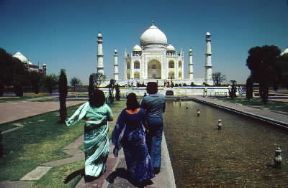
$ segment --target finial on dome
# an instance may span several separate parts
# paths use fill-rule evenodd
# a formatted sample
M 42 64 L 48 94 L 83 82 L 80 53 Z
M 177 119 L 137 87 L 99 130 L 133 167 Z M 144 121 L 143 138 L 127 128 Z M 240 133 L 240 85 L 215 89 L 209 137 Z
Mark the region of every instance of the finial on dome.
M 152 26 L 155 26 L 155 23 L 153 19 L 152 22 Z

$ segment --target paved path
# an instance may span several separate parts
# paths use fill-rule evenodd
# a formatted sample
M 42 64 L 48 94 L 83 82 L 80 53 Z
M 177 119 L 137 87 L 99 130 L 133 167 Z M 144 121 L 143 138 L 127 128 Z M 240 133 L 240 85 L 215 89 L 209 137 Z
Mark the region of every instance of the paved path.
M 0 103 L 0 124 L 6 123 L 25 118 L 41 114 L 52 111 L 58 110 L 59 108 L 59 102 L 57 101 L 47 102 L 34 102 L 25 100 L 23 101 L 16 101 L 10 102 Z M 67 101 L 66 103 L 67 107 L 83 103 L 83 101 Z
M 85 183 L 83 177 L 77 185 L 76 188 L 94 187 L 103 188 L 135 188 L 136 186 L 131 183 L 128 178 L 126 171 L 126 165 L 123 150 L 120 151 L 118 156 L 116 159 L 111 152 L 113 147 L 114 146 L 110 145 L 110 153 L 107 162 L 107 169 L 105 173 L 98 179 L 92 182 Z M 153 184 L 144 187 L 151 188 L 176 188 L 173 170 L 172 167 L 166 142 L 165 136 L 163 136 L 161 148 L 162 148 L 161 153 L 161 169 L 160 173 L 155 176 L 152 180 Z

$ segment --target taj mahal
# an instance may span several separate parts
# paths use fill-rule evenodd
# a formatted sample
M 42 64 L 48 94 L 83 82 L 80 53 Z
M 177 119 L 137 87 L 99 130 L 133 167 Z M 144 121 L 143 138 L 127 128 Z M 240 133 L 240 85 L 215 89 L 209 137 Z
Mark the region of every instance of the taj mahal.
M 114 51 L 114 79 L 118 82 L 133 82 L 146 83 L 150 81 L 154 81 L 161 85 L 167 82 L 173 81 L 173 83 L 184 83 L 188 85 L 192 83 L 196 85 L 201 85 L 205 83 L 209 85 L 213 85 L 212 74 L 212 62 L 211 58 L 212 54 L 211 45 L 211 35 L 208 31 L 206 34 L 206 52 L 204 53 L 205 57 L 205 78 L 194 78 L 193 59 L 192 49 L 189 49 L 188 56 L 189 54 L 188 71 L 188 78 L 184 78 L 185 70 L 184 52 L 181 50 L 177 51 L 172 44 L 168 43 L 167 37 L 156 25 L 152 24 L 149 28 L 144 31 L 140 37 L 140 44 L 135 44 L 130 54 L 125 49 L 124 75 L 124 79 L 119 79 L 118 58 L 118 53 L 116 49 Z M 104 64 L 103 57 L 104 59 L 103 46 L 103 38 L 102 33 L 98 33 L 97 46 L 97 72 L 104 74 Z

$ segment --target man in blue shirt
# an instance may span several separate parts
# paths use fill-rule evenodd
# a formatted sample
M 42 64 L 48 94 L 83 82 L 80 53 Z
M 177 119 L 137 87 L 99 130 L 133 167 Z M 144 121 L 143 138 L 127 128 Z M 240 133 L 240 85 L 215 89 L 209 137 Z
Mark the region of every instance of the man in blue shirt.
M 156 93 L 158 92 L 158 86 L 156 82 L 149 82 L 147 85 L 147 91 L 148 95 L 144 97 L 141 103 L 141 107 L 145 109 L 146 111 L 147 129 L 148 131 L 146 136 L 146 140 L 149 152 L 154 170 L 154 173 L 157 174 L 160 172 L 161 162 L 161 145 L 163 130 L 163 114 L 165 111 L 165 99 L 164 95 Z

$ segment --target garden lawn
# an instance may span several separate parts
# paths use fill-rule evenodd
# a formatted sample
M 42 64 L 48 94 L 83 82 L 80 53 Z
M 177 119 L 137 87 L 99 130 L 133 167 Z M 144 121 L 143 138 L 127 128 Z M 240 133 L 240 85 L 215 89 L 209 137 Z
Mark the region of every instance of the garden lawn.
M 47 162 L 62 159 L 68 157 L 62 150 L 66 146 L 71 143 L 83 134 L 83 127 L 84 123 L 83 121 L 76 125 L 68 128 L 65 124 L 58 123 L 59 118 L 58 111 L 51 112 L 11 123 L 19 123 L 25 126 L 24 127 L 12 132 L 4 134 L 2 143 L 4 148 L 4 156 L 0 160 L 0 181 L 9 180 L 18 180 L 26 174 L 41 164 Z M 64 187 L 69 186 L 63 183 L 63 179 L 71 173 L 82 167 L 83 169 L 83 160 L 79 163 L 71 164 L 53 168 L 40 180 L 38 185 L 36 182 L 35 186 L 45 187 L 45 185 L 51 187 L 46 183 L 52 181 L 59 182 L 59 184 L 52 187 Z M 125 106 L 124 101 L 116 102 L 111 106 L 114 114 L 114 119 L 118 117 L 119 111 Z M 67 110 L 70 117 L 77 107 L 72 107 Z M 9 122 L 7 124 L 3 126 L 9 126 Z
M 262 101 L 261 98 L 255 98 L 248 100 L 245 98 L 238 98 L 238 97 L 234 99 L 233 100 L 229 98 L 217 98 L 220 100 L 233 103 L 236 103 L 248 106 L 257 108 L 262 109 L 266 108 L 272 111 L 280 113 L 288 114 L 288 104 L 284 102 L 274 101 L 268 100 L 268 101 L 265 105 Z

